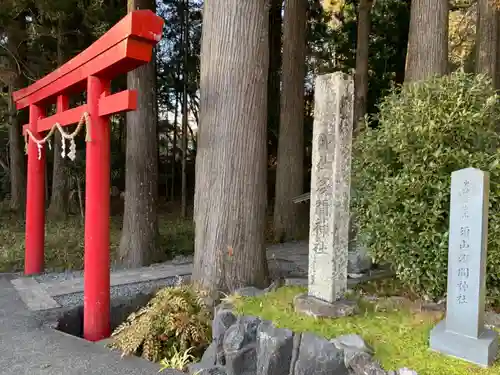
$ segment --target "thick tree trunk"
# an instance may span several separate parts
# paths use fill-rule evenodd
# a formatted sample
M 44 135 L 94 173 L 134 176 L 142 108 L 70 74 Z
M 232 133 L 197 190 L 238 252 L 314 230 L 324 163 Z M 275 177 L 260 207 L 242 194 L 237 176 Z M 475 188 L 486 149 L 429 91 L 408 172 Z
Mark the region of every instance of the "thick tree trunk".
M 150 263 L 155 258 L 158 230 L 157 212 L 158 194 L 157 136 L 156 89 L 155 55 L 153 55 L 151 62 L 128 73 L 127 82 L 129 89 L 135 89 L 139 92 L 137 110 L 127 113 L 126 152 L 126 166 L 124 210 L 123 227 L 119 249 L 119 258 L 124 265 L 131 267 L 138 267 Z M 156 9 L 154 0 L 128 0 L 128 12 L 137 9 Z
M 68 184 L 67 161 L 61 157 L 62 145 L 62 135 L 56 130 L 53 145 L 53 170 L 51 196 L 48 212 L 49 217 L 56 219 L 65 217 L 68 211 L 68 199 L 69 195 L 68 188 L 69 188 Z M 60 18 L 58 22 L 57 54 L 58 66 L 61 66 L 64 62 L 62 28 L 62 18 Z
M 282 0 L 271 0 L 271 6 L 269 12 L 269 49 L 270 53 L 269 58 L 268 89 L 267 98 L 268 96 L 268 137 L 274 137 L 278 134 L 280 119 L 280 94 L 282 55 Z M 274 139 L 271 143 L 277 144 L 278 139 Z
M 356 133 L 359 129 L 359 120 L 361 122 L 366 113 L 368 88 L 368 73 L 369 51 L 369 40 L 371 24 L 371 14 L 370 14 L 373 4 L 373 0 L 361 0 L 358 8 L 357 31 L 356 59 L 355 82 L 355 116 L 354 133 Z
M 281 242 L 295 238 L 300 224 L 300 205 L 293 203 L 292 199 L 303 193 L 304 157 L 304 83 L 306 68 L 307 0 L 286 0 L 285 5 L 283 33 L 283 89 L 281 99 L 280 124 L 276 178 L 274 217 L 274 227 L 275 239 Z
M 432 76 L 440 76 L 446 74 L 448 70 L 448 0 L 413 0 L 411 6 L 411 15 L 405 76 L 405 82 L 409 82 L 423 80 Z
M 476 73 L 483 73 L 489 76 L 492 80 L 494 87 L 498 86 L 497 77 L 497 73 L 498 35 L 498 12 L 492 4 L 491 0 L 478 0 L 477 8 L 476 39 Z
M 195 253 L 193 279 L 196 283 L 213 293 L 222 290 L 232 290 L 242 286 L 253 285 L 261 288 L 268 283 L 268 272 L 264 242 L 266 198 L 266 158 L 267 83 L 269 58 L 268 37 L 269 14 L 266 0 L 229 0 L 224 2 L 216 1 L 205 3 L 203 14 L 204 19 L 201 56 L 200 105 L 200 123 L 196 164 L 195 205 Z

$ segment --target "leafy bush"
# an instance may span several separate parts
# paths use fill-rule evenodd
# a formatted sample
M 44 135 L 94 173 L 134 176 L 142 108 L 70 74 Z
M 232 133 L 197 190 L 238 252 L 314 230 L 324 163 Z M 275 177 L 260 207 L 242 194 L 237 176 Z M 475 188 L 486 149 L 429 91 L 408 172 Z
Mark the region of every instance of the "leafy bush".
M 110 346 L 121 350 L 124 355 L 135 354 L 152 361 L 157 362 L 166 358 L 165 363 L 171 363 L 175 358 L 175 363 L 178 363 L 179 352 L 187 359 L 194 358 L 202 354 L 202 352 L 209 343 L 211 338 L 210 314 L 203 301 L 201 293 L 189 285 L 162 288 L 147 305 L 129 316 L 126 321 L 115 330 L 112 335 L 113 340 Z
M 449 214 L 451 172 L 471 166 L 490 172 L 488 267 L 487 287 L 489 296 L 499 296 L 500 276 L 497 272 L 500 266 L 500 174 L 498 146 L 500 142 L 499 128 L 500 110 L 494 90 L 486 77 L 456 73 L 448 76 L 406 86 L 388 95 L 380 106 L 379 128 L 363 131 L 354 142 L 353 173 L 353 184 L 355 192 L 352 203 L 357 219 L 357 240 L 368 247 L 374 260 L 392 265 L 400 280 L 417 292 L 432 297 L 442 296 L 446 290 Z

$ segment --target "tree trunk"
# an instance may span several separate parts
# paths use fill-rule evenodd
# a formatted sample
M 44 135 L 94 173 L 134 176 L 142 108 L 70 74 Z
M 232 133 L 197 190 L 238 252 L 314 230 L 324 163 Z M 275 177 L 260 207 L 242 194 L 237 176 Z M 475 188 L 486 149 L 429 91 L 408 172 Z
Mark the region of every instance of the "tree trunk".
M 356 134 L 359 129 L 359 120 L 361 122 L 366 113 L 368 88 L 368 74 L 369 52 L 369 40 L 371 24 L 371 17 L 370 13 L 373 5 L 373 0 L 361 0 L 358 9 L 357 32 L 356 59 L 355 82 L 356 101 L 355 104 L 355 116 L 354 133 Z
M 494 87 L 498 85 L 496 76 L 497 70 L 498 29 L 498 12 L 491 2 L 491 0 L 478 0 L 477 8 L 476 39 L 476 73 L 482 73 L 488 75 L 492 80 Z
M 268 90 L 268 137 L 274 137 L 275 134 L 278 134 L 280 119 L 280 103 L 282 52 L 282 0 L 271 0 L 271 5 L 269 13 L 269 52 L 270 50 L 269 63 Z M 273 144 L 277 144 L 278 139 L 272 141 Z
M 266 159 L 267 82 L 269 61 L 268 32 L 269 15 L 266 0 L 241 1 L 237 0 L 205 2 L 203 13 L 204 20 L 202 40 L 200 92 L 200 122 L 196 163 L 195 206 L 195 253 L 193 279 L 196 283 L 211 292 L 213 298 L 218 290 L 230 290 L 249 285 L 264 287 L 268 281 L 268 272 L 264 242 L 266 199 Z
M 10 203 L 10 209 L 19 212 L 23 212 L 26 204 L 26 160 L 24 154 L 24 146 L 22 138 L 22 124 L 19 120 L 19 116 L 12 98 L 12 93 L 16 90 L 21 88 L 23 84 L 22 72 L 18 70 L 18 62 L 11 59 L 9 62 L 12 74 L 12 79 L 9 84 L 8 110 L 10 127 L 9 128 L 9 147 L 10 169 L 10 192 L 11 196 Z M 7 40 L 9 50 L 15 54 L 17 59 L 24 59 L 25 55 L 25 47 L 26 43 L 22 43 L 26 38 L 26 15 L 23 11 L 14 21 L 12 26 L 7 31 Z
M 184 219 L 187 215 L 187 159 L 187 137 L 188 119 L 187 86 L 188 66 L 187 68 L 189 43 L 188 39 L 189 31 L 189 17 L 188 0 L 183 0 L 182 21 L 184 26 L 182 40 L 183 62 L 183 85 L 182 108 L 182 138 L 181 142 L 182 150 L 182 173 L 181 184 L 182 182 L 181 191 L 181 215 Z
M 123 227 L 119 249 L 119 258 L 124 265 L 131 267 L 138 267 L 150 263 L 156 255 L 156 243 L 158 232 L 157 210 L 158 192 L 157 137 L 156 88 L 155 54 L 147 65 L 139 67 L 127 75 L 127 84 L 129 89 L 135 89 L 139 92 L 137 110 L 127 113 L 126 152 L 126 166 L 124 210 Z M 138 9 L 156 9 L 155 0 L 128 0 L 128 12 Z
M 68 190 L 67 161 L 61 157 L 61 151 L 62 135 L 56 130 L 53 145 L 53 170 L 51 196 L 48 212 L 49 217 L 56 219 L 64 218 L 67 214 L 68 210 L 68 200 L 69 194 Z M 59 18 L 58 25 L 57 48 L 57 58 L 58 66 L 62 66 L 64 62 L 62 28 L 62 18 Z
M 9 146 L 10 168 L 10 189 L 11 187 L 10 209 L 17 212 L 23 212 L 26 202 L 26 185 L 24 147 L 22 137 L 22 127 L 18 119 L 14 102 L 13 101 L 12 94 L 15 90 L 20 88 L 18 84 L 13 83 L 9 85 L 8 109 L 9 113 Z
M 286 0 L 285 5 L 283 33 L 283 88 L 281 100 L 280 123 L 276 180 L 274 215 L 274 230 L 275 240 L 283 242 L 295 238 L 300 224 L 300 205 L 293 203 L 292 199 L 303 193 L 304 167 L 304 83 L 306 68 L 307 0 Z
M 177 143 L 178 110 L 179 100 L 179 96 L 177 90 L 177 86 L 175 89 L 175 101 L 174 118 L 174 122 L 172 151 L 171 164 L 172 162 L 171 177 L 171 184 L 170 199 L 172 202 L 175 201 L 175 187 L 176 165 Z M 178 74 L 177 77 L 178 80 Z
M 411 16 L 409 32 L 408 47 L 405 76 L 405 82 L 409 82 L 423 80 L 433 76 L 441 76 L 448 73 L 448 0 L 413 0 L 411 6 Z

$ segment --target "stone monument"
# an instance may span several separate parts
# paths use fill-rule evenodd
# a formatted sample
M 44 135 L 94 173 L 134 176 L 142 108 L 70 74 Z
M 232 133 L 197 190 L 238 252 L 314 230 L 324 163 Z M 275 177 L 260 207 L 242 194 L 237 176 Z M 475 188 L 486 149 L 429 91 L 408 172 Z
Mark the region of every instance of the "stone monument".
M 452 173 L 451 180 L 451 194 L 448 262 L 447 301 L 446 318 L 433 329 L 430 336 L 430 349 L 483 366 L 489 366 L 495 359 L 498 347 L 498 340 L 497 333 L 484 327 L 485 295 L 486 263 L 487 247 L 489 178 L 488 173 L 474 168 L 466 168 Z
M 313 134 L 310 211 L 308 295 L 298 296 L 295 301 L 296 309 L 316 316 L 348 315 L 355 308 L 347 301 L 341 301 L 347 288 L 347 275 L 349 232 L 350 176 L 353 121 L 354 85 L 352 77 L 340 72 L 318 76 L 315 83 L 315 102 Z

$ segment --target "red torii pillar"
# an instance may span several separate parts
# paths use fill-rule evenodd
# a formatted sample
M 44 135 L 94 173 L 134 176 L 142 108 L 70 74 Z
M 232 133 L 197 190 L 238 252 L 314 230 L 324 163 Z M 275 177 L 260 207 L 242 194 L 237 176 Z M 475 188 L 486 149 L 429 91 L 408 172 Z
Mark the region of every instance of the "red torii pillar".
M 92 45 L 59 68 L 28 87 L 15 92 L 13 96 L 17 109 L 29 107 L 30 123 L 22 128 L 24 132 L 29 132 L 38 140 L 42 138 L 42 133 L 51 129 L 55 123 L 65 126 L 78 122 L 87 114 L 90 120 L 90 138 L 86 146 L 85 246 L 84 253 L 84 337 L 91 341 L 97 341 L 110 336 L 109 206 L 110 202 L 110 139 L 109 116 L 115 113 L 136 109 L 137 95 L 136 90 L 127 90 L 110 95 L 110 85 L 112 79 L 150 61 L 153 47 L 161 38 L 163 20 L 148 9 L 131 12 Z M 45 152 L 30 138 L 28 148 L 28 178 L 27 185 L 25 275 L 43 273 L 44 253 L 45 197 Z M 88 103 L 72 109 L 68 109 L 68 94 L 86 90 Z M 46 104 L 57 102 L 57 114 L 43 119 Z

